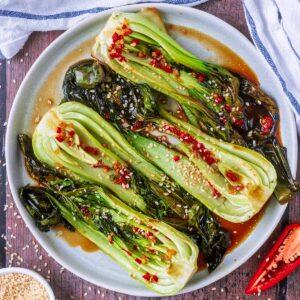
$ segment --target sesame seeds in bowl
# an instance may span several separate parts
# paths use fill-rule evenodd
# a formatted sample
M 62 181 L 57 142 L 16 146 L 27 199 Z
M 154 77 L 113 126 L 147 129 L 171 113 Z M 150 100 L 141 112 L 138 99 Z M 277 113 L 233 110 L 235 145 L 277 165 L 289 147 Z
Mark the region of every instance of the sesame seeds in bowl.
M 28 269 L 20 268 L 4 268 L 0 270 L 0 299 L 32 300 L 55 300 L 54 294 L 50 286 L 46 280 L 42 276 L 35 272 Z

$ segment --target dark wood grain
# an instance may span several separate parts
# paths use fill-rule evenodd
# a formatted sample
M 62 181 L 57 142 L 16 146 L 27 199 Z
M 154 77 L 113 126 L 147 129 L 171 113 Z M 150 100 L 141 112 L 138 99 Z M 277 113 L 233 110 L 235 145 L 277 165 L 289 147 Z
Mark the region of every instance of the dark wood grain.
M 97 287 L 64 270 L 38 245 L 20 217 L 17 210 L 13 205 L 13 201 L 9 189 L 6 185 L 6 178 L 2 167 L 0 175 L 1 188 L 0 193 L 0 236 L 5 228 L 8 242 L 6 256 L 3 251 L 4 243 L 2 238 L 0 242 L 0 266 L 21 266 L 37 270 L 45 277 L 49 277 L 50 282 L 55 292 L 57 299 L 62 300 L 77 299 L 87 299 L 91 300 L 102 299 L 124 299 L 129 300 L 146 298 L 128 296 Z M 270 238 L 260 250 L 240 268 L 221 280 L 203 289 L 180 296 L 165 297 L 170 300 L 207 299 L 219 300 L 228 299 L 254 299 L 258 296 L 246 297 L 244 291 L 250 277 L 256 269 L 258 264 L 277 238 L 285 224 L 299 221 L 300 200 L 298 196 L 289 206 L 283 219 Z M 14 98 L 19 86 L 30 67 L 45 48 L 62 33 L 60 32 L 50 32 L 46 33 L 33 33 L 23 50 L 10 61 L 2 62 L 0 69 L 0 137 L 0 152 L 1 167 L 4 162 L 4 135 L 5 129 L 2 125 L 9 113 Z M 196 7 L 213 14 L 224 20 L 238 29 L 245 35 L 250 38 L 243 12 L 241 0 L 212 0 Z M 300 299 L 300 290 L 298 286 L 300 279 L 300 269 L 279 285 L 262 294 L 258 299 Z M 6 201 L 7 205 L 6 218 L 2 208 Z

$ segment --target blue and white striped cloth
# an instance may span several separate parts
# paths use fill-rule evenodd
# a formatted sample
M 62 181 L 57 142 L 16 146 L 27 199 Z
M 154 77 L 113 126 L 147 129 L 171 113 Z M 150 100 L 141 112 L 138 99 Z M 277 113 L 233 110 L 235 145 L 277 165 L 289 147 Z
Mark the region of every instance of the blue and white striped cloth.
M 297 120 L 299 133 L 300 131 L 300 34 L 300 0 L 243 0 L 246 19 L 254 42 L 257 48 L 266 60 L 276 75 L 286 96 L 286 100 L 293 110 Z M 94 15 L 106 9 L 123 5 L 146 2 L 149 3 L 157 3 L 159 2 L 191 6 L 202 3 L 208 0 L 167 0 L 163 1 L 157 0 L 91 0 L 87 1 L 79 0 L 50 0 L 46 1 L 40 0 L 0 0 L 0 53 L 7 58 L 11 58 L 21 49 L 31 33 L 37 31 L 65 30 L 71 27 L 83 19 L 91 15 Z
M 300 134 L 300 0 L 244 0 L 244 10 L 250 33 L 257 48 L 266 60 L 276 75 L 281 85 L 283 91 L 286 96 L 286 100 L 294 112 L 296 119 L 299 136 Z

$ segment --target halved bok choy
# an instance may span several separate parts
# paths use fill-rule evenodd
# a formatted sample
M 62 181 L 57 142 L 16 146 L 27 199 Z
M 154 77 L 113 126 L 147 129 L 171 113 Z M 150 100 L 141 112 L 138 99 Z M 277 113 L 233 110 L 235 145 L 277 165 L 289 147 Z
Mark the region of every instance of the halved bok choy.
M 43 182 L 43 186 L 26 186 L 20 189 L 20 197 L 30 215 L 37 221 L 37 225 L 44 230 L 47 222 L 46 230 L 59 223 L 67 223 L 88 239 L 98 246 L 101 251 L 108 255 L 128 271 L 131 277 L 138 280 L 148 288 L 158 293 L 167 295 L 175 293 L 182 289 L 197 269 L 198 247 L 187 236 L 161 221 L 155 220 L 135 211 L 116 197 L 97 186 L 89 183 L 76 182 L 68 178 L 54 178 Z
M 233 130 L 229 119 L 225 119 L 225 127 L 218 114 L 222 112 L 228 113 L 224 109 L 224 103 L 228 106 L 240 106 L 240 101 L 238 97 L 239 87 L 239 80 L 223 67 L 201 60 L 176 42 L 165 30 L 161 24 L 157 25 L 154 21 L 142 12 L 136 13 L 125 13 L 119 12 L 113 14 L 97 37 L 92 52 L 92 56 L 111 67 L 114 71 L 135 83 L 148 85 L 153 89 L 176 100 L 200 119 L 205 119 L 208 130 L 214 130 L 225 140 L 232 138 L 239 140 L 239 136 Z M 234 114 L 234 118 L 241 118 L 237 109 Z M 225 131 L 218 131 L 216 126 L 224 126 Z
M 161 116 L 170 121 L 162 119 L 153 119 L 152 123 L 148 122 L 147 126 L 138 133 L 130 132 L 127 135 L 133 146 L 196 198 L 209 208 L 213 212 L 225 219 L 235 223 L 244 222 L 252 217 L 261 210 L 263 206 L 271 196 L 277 184 L 277 176 L 273 165 L 259 153 L 241 146 L 218 140 L 204 133 L 199 129 L 188 123 L 174 117 L 167 112 L 160 109 Z M 149 135 L 153 140 L 153 144 L 149 147 Z

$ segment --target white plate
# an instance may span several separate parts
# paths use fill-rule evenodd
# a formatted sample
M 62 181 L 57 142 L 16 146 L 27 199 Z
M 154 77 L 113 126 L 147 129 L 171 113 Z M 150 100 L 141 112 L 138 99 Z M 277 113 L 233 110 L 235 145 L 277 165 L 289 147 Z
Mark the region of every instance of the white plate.
M 78 248 L 70 248 L 62 239 L 55 237 L 54 233 L 43 233 L 39 231 L 21 203 L 17 192 L 18 188 L 28 183 L 29 179 L 25 171 L 22 157 L 17 144 L 17 134 L 23 132 L 28 126 L 36 94 L 51 71 L 70 51 L 99 32 L 113 10 L 108 10 L 82 22 L 72 29 L 67 31 L 48 47 L 31 68 L 23 82 L 14 101 L 8 124 L 6 140 L 6 158 L 8 178 L 14 199 L 22 217 L 35 237 L 51 256 L 67 269 L 84 279 L 102 287 L 128 294 L 140 296 L 158 296 L 147 289 L 140 283 L 130 278 L 128 274 L 108 257 L 101 253 L 86 253 Z M 197 29 L 217 39 L 232 49 L 248 63 L 258 76 L 260 82 L 263 89 L 277 100 L 284 99 L 275 76 L 267 64 L 259 55 L 251 43 L 238 31 L 218 18 L 202 11 L 185 7 L 162 4 L 151 4 L 159 9 L 168 23 L 183 25 Z M 254 254 L 268 238 L 278 223 L 286 207 L 280 206 L 272 199 L 262 219 L 250 236 L 237 248 L 225 257 L 221 265 L 211 275 L 205 271 L 197 273 L 180 293 L 190 292 L 208 285 L 225 276 L 237 268 Z M 282 139 L 288 150 L 288 157 L 292 172 L 295 176 L 297 160 L 297 142 L 294 118 L 287 104 L 279 101 L 278 105 L 280 110 Z M 136 11 L 148 5 L 140 4 L 119 8 L 119 11 Z M 190 40 L 184 40 L 184 46 L 195 52 L 194 45 Z

